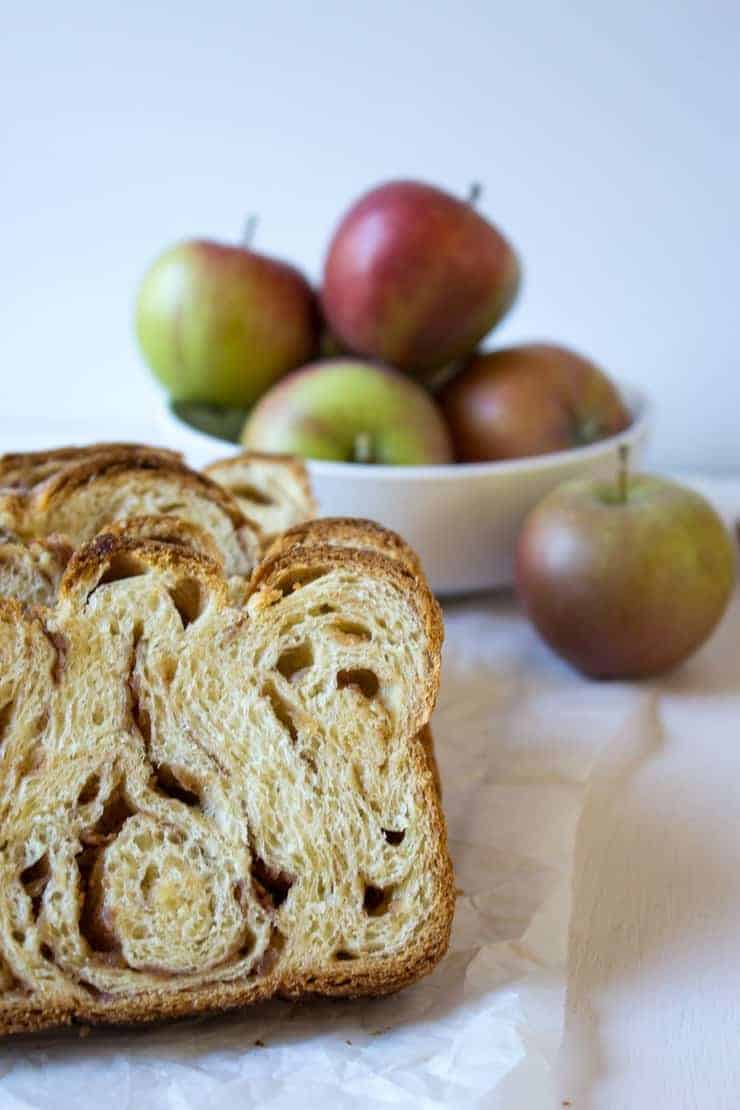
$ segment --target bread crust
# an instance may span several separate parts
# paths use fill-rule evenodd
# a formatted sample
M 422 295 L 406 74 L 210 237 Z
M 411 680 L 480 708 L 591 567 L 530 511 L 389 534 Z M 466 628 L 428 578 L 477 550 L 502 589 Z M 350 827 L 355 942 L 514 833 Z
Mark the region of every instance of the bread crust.
M 299 524 L 287 530 L 275 539 L 264 556 L 268 560 L 297 548 L 306 548 L 328 544 L 345 546 L 358 549 L 375 550 L 401 563 L 417 578 L 426 582 L 426 578 L 418 555 L 401 536 L 371 520 L 345 517 L 324 517 Z
M 47 511 L 53 503 L 60 500 L 72 490 L 104 477 L 119 477 L 143 471 L 153 471 L 162 477 L 176 476 L 186 486 L 197 491 L 221 507 L 237 527 L 248 522 L 235 501 L 225 489 L 207 477 L 187 467 L 184 463 L 163 459 L 157 450 L 142 449 L 122 456 L 118 451 L 105 455 L 97 455 L 65 467 L 45 482 L 32 499 L 35 510 L 41 512 Z
M 135 458 L 143 452 L 158 456 L 163 462 L 183 463 L 182 455 L 178 452 L 164 448 L 153 448 L 131 443 L 101 442 L 85 446 L 70 446 L 41 451 L 9 453 L 0 456 L 0 487 L 16 489 L 21 492 L 29 490 L 51 477 L 71 464 L 100 457 L 114 456 L 121 459 L 129 457 Z
M 408 726 L 410 771 L 432 831 L 426 875 L 433 905 L 418 935 L 400 951 L 389 957 L 358 956 L 350 964 L 297 968 L 285 974 L 279 966 L 260 977 L 179 989 L 148 989 L 127 997 L 101 995 L 88 999 L 38 1001 L 16 997 L 4 1006 L 0 995 L 0 1034 L 26 1033 L 75 1023 L 125 1025 L 230 1010 L 272 997 L 299 998 L 318 996 L 350 997 L 383 995 L 396 991 L 431 971 L 447 949 L 454 906 L 453 874 L 447 846 L 445 822 L 421 734 L 426 727 L 437 697 L 443 629 L 439 608 L 429 588 L 404 563 L 375 549 L 355 549 L 324 544 L 302 549 L 298 544 L 260 566 L 250 586 L 248 604 L 252 620 L 288 591 L 291 595 L 316 572 L 351 570 L 362 581 L 388 583 L 417 615 L 424 632 L 425 679 Z M 100 580 L 123 555 L 134 558 L 160 574 L 197 578 L 213 598 L 219 610 L 228 611 L 226 582 L 218 566 L 201 553 L 153 538 L 141 538 L 146 529 L 138 526 L 129 532 L 117 524 L 79 550 L 71 559 L 61 584 L 59 606 L 83 607 Z M 6 616 L 14 627 L 37 620 L 49 621 L 48 611 L 29 616 L 16 601 L 0 600 L 0 625 Z

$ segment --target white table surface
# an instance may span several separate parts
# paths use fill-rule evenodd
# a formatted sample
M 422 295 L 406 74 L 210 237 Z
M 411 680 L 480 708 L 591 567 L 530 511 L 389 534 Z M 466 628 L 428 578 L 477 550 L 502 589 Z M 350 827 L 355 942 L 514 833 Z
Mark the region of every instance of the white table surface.
M 614 736 L 604 737 L 604 754 L 592 777 L 578 831 L 569 959 L 567 1026 L 557 1104 L 585 1110 L 736 1110 L 740 1105 L 740 598 L 736 598 L 717 634 L 689 665 L 660 683 L 602 685 L 605 704 L 613 706 Z M 0 430 L 3 451 L 91 438 L 83 413 L 79 422 L 37 425 L 30 436 L 17 426 Z M 579 714 L 579 698 L 586 715 L 593 685 L 579 683 L 532 638 L 532 650 L 524 658 L 541 659 L 571 692 L 574 716 Z M 740 477 L 693 482 L 717 503 L 728 519 L 740 514 Z M 135 426 L 96 429 L 96 437 L 158 439 L 158 431 L 141 416 Z M 512 600 L 502 597 L 500 604 L 510 613 Z

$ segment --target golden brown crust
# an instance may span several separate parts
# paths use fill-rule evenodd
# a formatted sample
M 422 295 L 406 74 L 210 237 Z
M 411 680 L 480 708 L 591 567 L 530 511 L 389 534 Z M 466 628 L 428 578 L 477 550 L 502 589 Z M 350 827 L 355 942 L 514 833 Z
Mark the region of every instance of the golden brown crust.
M 60 600 L 74 600 L 82 595 L 88 596 L 115 561 L 127 556 L 147 567 L 166 572 L 180 572 L 197 578 L 211 591 L 217 594 L 224 606 L 227 598 L 226 582 L 218 565 L 195 551 L 155 540 L 142 541 L 138 534 L 129 536 L 123 528 L 118 534 L 111 532 L 102 532 L 76 552 L 71 559 L 62 578 L 59 591 Z
M 416 577 L 425 580 L 424 572 L 416 552 L 396 533 L 372 521 L 359 518 L 329 518 L 325 517 L 303 523 L 291 528 L 275 539 L 265 555 L 268 560 L 297 547 L 309 547 L 326 544 L 378 551 L 400 562 Z
M 44 512 L 54 503 L 73 490 L 94 480 L 104 477 L 129 475 L 141 471 L 153 471 L 164 477 L 175 476 L 186 486 L 197 491 L 224 510 L 236 526 L 249 523 L 234 500 L 225 489 L 207 477 L 188 468 L 185 464 L 163 459 L 157 450 L 143 449 L 122 458 L 117 452 L 107 455 L 100 455 L 69 465 L 54 475 L 38 489 L 33 499 L 34 507 L 37 512 Z
M 182 463 L 182 455 L 178 452 L 163 448 L 151 448 L 141 444 L 101 442 L 85 446 L 71 446 L 41 451 L 10 453 L 0 456 L 0 487 L 27 491 L 57 473 L 68 465 L 98 457 L 114 455 L 119 458 L 135 457 L 142 452 L 155 453 L 165 462 Z
M 148 515 L 112 522 L 99 531 L 98 537 L 112 536 L 126 540 L 144 543 L 149 541 L 181 548 L 203 556 L 215 563 L 222 568 L 223 559 L 218 547 L 210 535 L 195 523 L 168 516 Z
M 454 906 L 453 875 L 446 842 L 446 829 L 423 737 L 437 694 L 443 631 L 439 609 L 425 582 L 417 578 L 403 563 L 376 550 L 358 550 L 316 544 L 308 549 L 297 547 L 266 562 L 258 570 L 250 587 L 251 619 L 259 619 L 260 606 L 271 606 L 276 596 L 292 596 L 316 579 L 316 571 L 352 569 L 364 580 L 388 583 L 418 615 L 426 639 L 427 676 L 409 727 L 414 734 L 409 740 L 411 774 L 421 810 L 428 815 L 433 835 L 425 875 L 433 908 L 419 935 L 397 954 L 383 959 L 360 956 L 351 962 L 281 973 L 280 967 L 262 977 L 173 990 L 144 990 L 132 996 L 93 995 L 87 1000 L 35 1002 L 17 995 L 0 1007 L 0 1034 L 31 1032 L 73 1023 L 98 1024 L 131 1024 L 232 1009 L 275 996 L 294 998 L 321 995 L 350 997 L 383 995 L 399 989 L 431 971 L 447 948 Z M 59 604 L 83 607 L 92 590 L 122 560 L 132 560 L 162 573 L 199 579 L 215 596 L 217 607 L 227 610 L 226 581 L 216 565 L 202 555 L 154 537 L 142 542 L 143 526 L 129 533 L 117 525 L 81 548 L 72 558 L 63 578 Z M 16 602 L 0 600 L 0 618 L 7 616 L 14 626 L 30 619 Z

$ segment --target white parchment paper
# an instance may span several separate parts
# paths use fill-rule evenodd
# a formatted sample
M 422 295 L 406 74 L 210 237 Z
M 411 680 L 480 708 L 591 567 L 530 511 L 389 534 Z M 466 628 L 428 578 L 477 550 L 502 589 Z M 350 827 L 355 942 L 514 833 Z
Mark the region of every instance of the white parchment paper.
M 555 1086 L 553 1070 L 562 1033 L 571 872 L 575 831 L 586 779 L 596 753 L 595 742 L 607 738 L 626 692 L 617 687 L 588 687 L 542 649 L 508 597 L 503 596 L 447 606 L 444 676 L 434 728 L 459 895 L 450 953 L 430 977 L 394 997 L 379 1000 L 298 1004 L 275 1002 L 240 1014 L 133 1032 L 70 1032 L 9 1042 L 0 1052 L 0 1103 L 1 1107 L 127 1108 L 294 1107 L 476 1106 L 535 1109 L 550 1106 Z

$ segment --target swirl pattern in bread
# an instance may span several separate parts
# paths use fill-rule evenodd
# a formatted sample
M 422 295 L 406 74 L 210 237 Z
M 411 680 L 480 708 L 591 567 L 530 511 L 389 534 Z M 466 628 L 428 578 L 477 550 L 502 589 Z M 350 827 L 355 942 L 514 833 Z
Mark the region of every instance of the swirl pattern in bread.
M 379 994 L 395 990 L 430 970 L 446 949 L 452 912 L 453 888 L 441 811 L 419 734 L 429 719 L 439 680 L 441 625 L 438 608 L 423 582 L 381 553 L 317 545 L 273 558 L 240 610 L 229 605 L 225 578 L 215 562 L 184 547 L 123 529 L 99 536 L 72 556 L 54 610 L 27 612 L 15 601 L 0 601 L 0 1032 L 25 1031 L 77 1021 L 95 1023 L 142 1021 L 243 1005 L 272 995 Z

